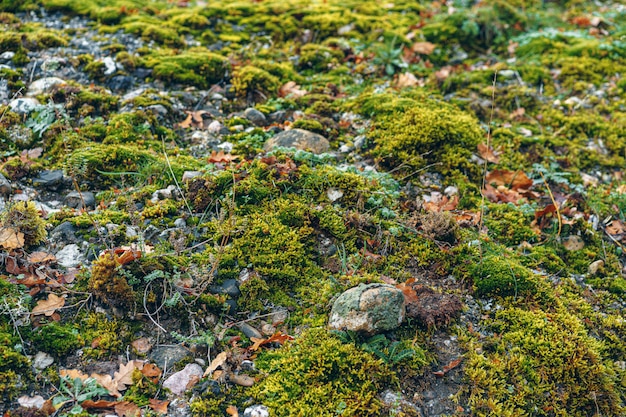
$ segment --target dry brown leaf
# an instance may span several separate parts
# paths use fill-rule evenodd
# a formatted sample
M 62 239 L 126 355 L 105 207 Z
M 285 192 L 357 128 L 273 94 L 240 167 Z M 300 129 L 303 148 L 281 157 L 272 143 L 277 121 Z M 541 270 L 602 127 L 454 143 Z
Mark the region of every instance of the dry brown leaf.
M 290 81 L 285 84 L 281 86 L 278 93 L 279 97 L 288 97 L 297 98 L 302 97 L 308 93 L 308 91 L 300 89 L 296 82 Z
M 141 411 L 139 407 L 135 404 L 131 402 L 127 401 L 121 401 L 116 404 L 114 408 L 116 414 L 120 417 L 136 417 L 141 415 Z
M 451 197 L 439 194 L 434 194 L 436 195 L 431 195 L 431 200 L 423 203 L 423 207 L 426 211 L 435 212 L 450 211 L 455 210 L 458 204 L 459 200 L 458 194 Z
M 157 383 L 160 378 L 162 374 L 161 370 L 157 365 L 149 363 L 146 363 L 141 370 L 141 373 L 152 381 L 152 382 Z
M 411 46 L 411 50 L 416 53 L 425 55 L 429 55 L 433 53 L 436 47 L 436 45 L 432 43 L 428 42 L 416 42 Z
M 132 385 L 132 375 L 134 370 L 137 369 L 141 370 L 145 363 L 142 361 L 136 360 L 132 360 L 125 364 L 120 364 L 119 371 L 114 373 L 113 381 L 117 383 L 117 390 L 121 391 L 126 389 L 128 386 Z
M 37 263 L 52 262 L 56 261 L 56 257 L 52 254 L 45 252 L 41 251 L 37 251 L 30 254 L 27 258 L 29 262 L 33 263 Z
M 232 405 L 229 405 L 225 410 L 228 415 L 232 417 L 239 417 L 239 415 L 237 407 Z
M 3 227 L 0 231 L 0 246 L 4 248 L 9 250 L 22 248 L 24 245 L 24 234 L 16 229 L 8 227 Z
M 40 300 L 34 308 L 33 307 L 32 314 L 37 315 L 43 314 L 49 317 L 53 315 L 56 309 L 63 307 L 65 303 L 65 299 L 56 295 L 51 292 L 46 300 Z
M 187 115 L 186 119 L 182 122 L 175 125 L 175 127 L 184 128 L 194 127 L 199 128 L 203 128 L 204 124 L 203 115 L 209 112 L 202 110 L 197 111 L 186 111 Z
M 438 81 L 441 82 L 445 80 L 450 76 L 452 68 L 451 66 L 445 66 L 439 70 L 434 73 L 435 76 Z
M 81 407 L 87 410 L 94 409 L 112 409 L 118 404 L 120 404 L 116 401 L 111 401 L 101 400 L 95 401 L 91 400 L 87 400 L 80 403 Z
M 454 360 L 453 360 L 443 367 L 443 371 L 446 373 L 455 368 L 459 366 L 462 361 L 462 358 L 458 358 Z
M 207 369 L 203 374 L 203 378 L 208 376 L 212 374 L 215 370 L 222 366 L 226 361 L 228 357 L 228 352 L 224 351 L 222 351 L 214 358 Z
M 509 119 L 513 120 L 517 120 L 522 119 L 525 114 L 525 108 L 521 107 L 515 110 L 509 115 Z
M 614 220 L 605 227 L 605 231 L 610 235 L 614 236 L 615 235 L 621 235 L 625 233 L 626 233 L 626 225 L 619 220 Z
M 153 410 L 158 413 L 162 414 L 166 414 L 168 413 L 168 409 L 169 401 L 165 400 L 159 400 L 151 398 L 150 397 L 148 406 Z
M 105 375 L 92 373 L 90 376 L 96 380 L 101 386 L 108 390 L 110 395 L 117 398 L 121 397 L 121 394 L 117 388 L 117 382 L 110 375 L 106 374 Z
M 67 377 L 73 380 L 77 378 L 82 379 L 80 380 L 85 380 L 90 377 L 89 376 L 81 371 L 76 369 L 61 369 L 58 374 L 62 377 Z
M 212 152 L 208 159 L 208 162 L 213 163 L 229 163 L 239 158 L 237 157 L 239 156 L 224 153 L 224 151 L 218 151 L 220 152 L 213 151 Z
M 478 150 L 480 157 L 489 162 L 497 164 L 500 160 L 500 152 L 495 150 L 484 143 L 480 143 L 478 146 Z
M 526 190 L 533 186 L 533 181 L 527 177 L 525 173 L 521 171 L 493 170 L 487 174 L 486 178 L 487 184 L 494 184 L 497 186 L 502 185 L 514 190 Z
M 396 88 L 403 89 L 401 88 L 406 88 L 415 86 L 420 84 L 419 80 L 415 77 L 415 75 L 409 72 L 404 72 L 406 73 L 399 74 L 399 75 L 395 83 Z

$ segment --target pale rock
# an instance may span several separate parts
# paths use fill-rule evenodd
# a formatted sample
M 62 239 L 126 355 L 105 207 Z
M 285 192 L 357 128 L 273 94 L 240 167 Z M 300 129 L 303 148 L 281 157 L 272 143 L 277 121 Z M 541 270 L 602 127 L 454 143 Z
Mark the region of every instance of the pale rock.
M 182 370 L 173 374 L 163 382 L 163 387 L 170 389 L 173 394 L 177 395 L 181 395 L 189 388 L 200 380 L 203 374 L 203 370 L 201 366 L 195 363 L 191 363 L 186 365 Z
M 37 80 L 31 83 L 26 94 L 28 96 L 35 96 L 46 93 L 50 92 L 52 88 L 58 85 L 67 84 L 64 80 L 57 77 L 46 77 Z
M 70 268 L 77 267 L 83 263 L 85 259 L 83 254 L 80 250 L 78 244 L 69 244 L 64 247 L 60 251 L 55 254 L 58 264 L 66 268 Z

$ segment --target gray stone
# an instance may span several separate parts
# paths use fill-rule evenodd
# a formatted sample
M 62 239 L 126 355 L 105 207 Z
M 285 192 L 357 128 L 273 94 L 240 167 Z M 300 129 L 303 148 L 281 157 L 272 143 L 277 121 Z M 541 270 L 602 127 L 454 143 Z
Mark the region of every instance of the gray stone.
M 401 324 L 405 316 L 405 305 L 402 291 L 390 285 L 384 284 L 360 284 L 359 286 L 351 288 L 340 295 L 333 305 L 329 320 L 329 327 L 338 330 L 346 330 L 362 332 L 369 334 L 374 334 L 395 329 Z
M 0 62 L 7 62 L 11 60 L 12 60 L 15 55 L 15 52 L 11 51 L 7 51 L 1 54 L 0 55 Z
M 95 196 L 92 192 L 83 192 L 73 191 L 68 193 L 64 200 L 64 204 L 69 207 L 74 209 L 95 208 L 96 201 Z
M 265 406 L 260 404 L 257 404 L 250 407 L 248 407 L 244 410 L 243 417 L 268 417 L 270 416 L 268 407 Z
M 66 268 L 70 268 L 77 267 L 83 263 L 85 259 L 77 244 L 69 244 L 64 247 L 60 251 L 55 254 L 58 264 Z
M 254 108 L 247 108 L 244 112 L 244 117 L 255 125 L 258 126 L 264 126 L 267 124 L 267 120 L 265 115 L 260 111 Z
M 50 234 L 50 241 L 55 242 L 64 243 L 76 243 L 78 240 L 76 236 L 76 232 L 77 230 L 73 224 L 68 221 L 65 221 L 52 230 Z
M 317 154 L 323 153 L 329 150 L 330 145 L 327 139 L 321 135 L 302 129 L 291 129 L 291 130 L 280 132 L 266 142 L 263 150 L 268 151 L 276 147 L 296 148 L 297 149 L 310 151 Z
M 213 120 L 207 127 L 207 131 L 212 134 L 219 134 L 224 126 L 218 121 L 217 120 Z
M 173 394 L 179 395 L 184 393 L 190 385 L 192 385 L 201 379 L 203 374 L 203 370 L 201 366 L 195 363 L 191 363 L 186 365 L 182 370 L 173 374 L 163 382 L 163 387 L 170 389 Z
M 117 70 L 115 61 L 110 57 L 104 57 L 102 61 L 106 67 L 104 73 L 106 75 L 110 75 L 114 73 Z
M 45 170 L 40 172 L 38 176 L 33 180 L 33 186 L 42 186 L 53 190 L 59 187 L 62 183 L 64 178 L 62 170 Z
M 55 77 L 46 77 L 35 81 L 31 83 L 29 87 L 26 95 L 31 97 L 49 92 L 53 87 L 59 85 L 67 83 L 62 79 Z
M 192 356 L 190 351 L 179 345 L 167 346 L 156 346 L 150 355 L 150 359 L 159 366 L 160 369 L 172 369 L 176 363 Z
M 249 338 L 253 337 L 261 339 L 263 336 L 257 329 L 250 325 L 244 322 L 237 325 L 237 326 L 242 333 Z
M 187 225 L 185 219 L 181 218 L 179 218 L 174 221 L 174 226 L 177 228 L 182 229 L 186 227 Z
M 240 292 L 238 283 L 236 279 L 227 279 L 220 285 L 215 285 L 210 288 L 210 292 L 221 294 L 226 294 L 231 297 L 235 298 L 239 296 L 241 292 Z
M 203 175 L 201 171 L 184 171 L 182 178 L 182 181 L 185 182 L 192 179 Z
M 288 116 L 286 111 L 284 110 L 278 110 L 268 115 L 268 118 L 271 123 L 282 123 L 286 121 Z
M 9 108 L 14 112 L 20 115 L 26 115 L 33 111 L 36 107 L 40 105 L 39 101 L 33 98 L 24 97 L 22 98 L 18 98 L 11 100 L 9 104 Z

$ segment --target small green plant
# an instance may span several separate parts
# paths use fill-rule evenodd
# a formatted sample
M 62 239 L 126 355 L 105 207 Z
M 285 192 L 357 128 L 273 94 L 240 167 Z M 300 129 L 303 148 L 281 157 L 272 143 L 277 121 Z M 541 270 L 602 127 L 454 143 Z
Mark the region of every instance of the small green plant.
M 406 359 L 413 357 L 416 353 L 414 349 L 403 349 L 402 342 L 400 341 L 391 341 L 384 335 L 380 334 L 372 337 L 362 344 L 361 348 L 366 351 L 372 353 L 389 365 L 395 365 Z
M 53 398 L 52 402 L 55 407 L 59 411 L 64 408 L 69 408 L 67 414 L 74 415 L 82 413 L 84 410 L 80 404 L 87 400 L 91 400 L 100 396 L 109 394 L 108 390 L 99 385 L 94 378 L 88 378 L 84 380 L 77 378 L 73 379 L 67 376 L 60 378 L 58 391 L 58 395 Z
M 390 42 L 375 49 L 375 56 L 372 62 L 383 69 L 386 75 L 391 76 L 407 68 L 409 66 L 402 60 L 403 46 L 401 43 L 397 48 L 396 43 L 397 37 L 394 37 Z
M 51 102 L 45 105 L 37 106 L 31 114 L 25 124 L 28 127 L 40 138 L 49 128 L 55 121 L 60 120 L 64 121 L 68 119 L 68 116 L 64 109 L 63 105 L 51 103 Z

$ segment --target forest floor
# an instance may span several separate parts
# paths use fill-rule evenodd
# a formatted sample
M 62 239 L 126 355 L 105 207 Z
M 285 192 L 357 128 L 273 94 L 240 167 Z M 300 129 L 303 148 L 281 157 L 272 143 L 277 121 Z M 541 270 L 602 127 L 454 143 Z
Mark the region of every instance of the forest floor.
M 0 410 L 7 416 L 117 415 L 122 416 L 606 416 L 626 416 L 626 253 L 626 7 L 618 2 L 511 0 L 457 1 L 267 0 L 175 1 L 153 0 L 5 0 L 0 3 L 0 345 Z M 402 294 L 404 317 L 398 327 L 366 332 L 329 328 L 329 317 L 341 294 L 359 284 L 377 284 Z

